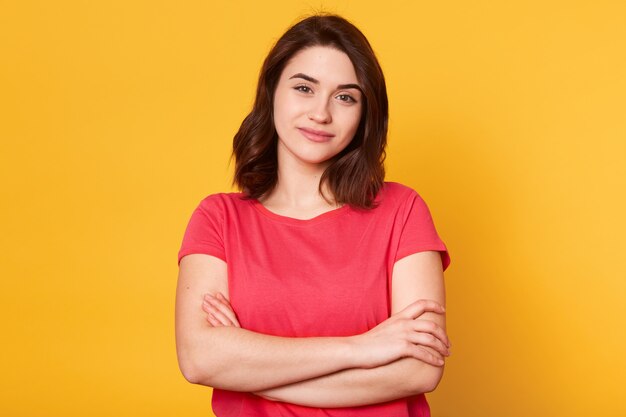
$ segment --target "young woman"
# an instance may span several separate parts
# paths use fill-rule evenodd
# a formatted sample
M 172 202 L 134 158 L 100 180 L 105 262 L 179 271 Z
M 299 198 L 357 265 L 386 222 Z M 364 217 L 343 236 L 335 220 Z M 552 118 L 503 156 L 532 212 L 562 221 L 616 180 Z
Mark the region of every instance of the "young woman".
M 388 112 L 384 75 L 366 38 L 355 26 L 337 15 L 316 15 L 298 22 L 281 37 L 267 57 L 261 71 L 254 106 L 234 138 L 235 182 L 243 192 L 212 194 L 202 200 L 191 216 L 178 257 L 180 268 L 176 301 L 176 341 L 180 369 L 189 382 L 213 387 L 213 411 L 219 417 L 268 416 L 429 416 L 429 409 L 424 394 L 438 386 L 450 345 L 445 330 L 443 273 L 450 261 L 446 247 L 438 236 L 426 204 L 414 190 L 398 183 L 383 181 Z

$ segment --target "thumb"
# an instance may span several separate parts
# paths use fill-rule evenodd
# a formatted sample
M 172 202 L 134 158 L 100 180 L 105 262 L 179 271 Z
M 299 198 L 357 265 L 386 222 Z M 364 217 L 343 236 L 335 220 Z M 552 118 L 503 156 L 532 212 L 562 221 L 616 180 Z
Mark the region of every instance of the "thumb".
M 410 304 L 398 313 L 402 318 L 414 319 L 420 316 L 426 312 L 433 312 L 441 314 L 445 313 L 445 308 L 440 304 L 433 300 L 424 299 L 420 299 Z

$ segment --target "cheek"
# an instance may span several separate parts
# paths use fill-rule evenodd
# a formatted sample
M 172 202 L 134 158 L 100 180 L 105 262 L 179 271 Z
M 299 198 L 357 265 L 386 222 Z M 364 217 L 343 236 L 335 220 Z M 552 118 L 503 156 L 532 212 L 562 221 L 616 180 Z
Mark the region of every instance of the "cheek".
M 285 117 L 285 106 L 281 98 L 281 97 L 276 96 L 274 101 L 273 108 L 273 115 L 274 123 L 277 129 L 284 123 Z
M 273 112 L 275 121 L 280 122 L 284 122 L 292 118 L 297 111 L 297 104 L 294 100 L 290 99 L 289 95 L 276 94 L 273 107 Z
M 360 122 L 361 116 L 361 110 L 352 111 L 348 112 L 342 115 L 343 121 L 342 125 L 345 127 L 344 132 L 352 136 L 355 134 Z

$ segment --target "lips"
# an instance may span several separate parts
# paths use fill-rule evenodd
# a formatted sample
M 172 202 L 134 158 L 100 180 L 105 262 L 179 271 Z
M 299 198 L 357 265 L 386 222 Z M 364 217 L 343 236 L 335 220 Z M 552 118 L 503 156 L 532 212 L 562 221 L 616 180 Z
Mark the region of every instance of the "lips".
M 298 128 L 299 131 L 307 138 L 315 142 L 326 142 L 332 139 L 335 135 L 331 133 L 326 132 L 307 128 Z

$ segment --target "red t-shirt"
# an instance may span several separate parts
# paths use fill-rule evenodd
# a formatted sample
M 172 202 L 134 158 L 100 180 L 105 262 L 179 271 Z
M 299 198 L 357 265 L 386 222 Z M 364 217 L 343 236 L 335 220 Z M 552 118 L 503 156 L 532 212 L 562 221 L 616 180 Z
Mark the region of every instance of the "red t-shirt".
M 451 262 L 446 247 L 437 233 L 427 205 L 413 189 L 395 182 L 386 182 L 375 199 L 379 206 L 371 210 L 362 210 L 346 205 L 307 220 L 296 219 L 271 212 L 255 199 L 245 200 L 242 193 L 224 193 L 212 194 L 202 200 L 191 216 L 178 256 L 178 262 L 186 255 L 194 253 L 210 254 L 227 262 L 230 302 L 243 328 L 260 333 L 285 337 L 348 336 L 364 333 L 389 317 L 391 310 L 390 290 L 393 266 L 397 260 L 414 253 L 429 250 L 440 251 L 444 271 Z M 287 417 L 317 416 L 426 417 L 431 415 L 424 394 L 379 404 L 344 408 L 315 408 L 266 400 L 250 393 L 214 389 L 212 403 L 214 413 L 219 417 Z

